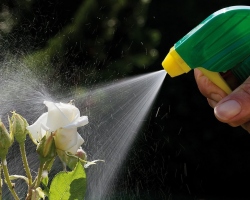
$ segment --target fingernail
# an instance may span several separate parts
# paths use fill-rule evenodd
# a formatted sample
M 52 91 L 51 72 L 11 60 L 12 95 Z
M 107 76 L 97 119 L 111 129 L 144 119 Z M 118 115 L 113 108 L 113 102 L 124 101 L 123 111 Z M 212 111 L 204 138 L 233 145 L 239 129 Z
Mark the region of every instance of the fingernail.
M 221 95 L 214 93 L 213 92 L 210 96 L 211 98 L 209 99 L 211 99 L 218 102 L 222 99 Z
M 239 103 L 237 101 L 233 100 L 229 100 L 215 107 L 214 111 L 216 116 L 221 119 L 223 120 L 227 120 L 235 116 L 239 113 L 240 113 L 241 109 L 241 107 Z

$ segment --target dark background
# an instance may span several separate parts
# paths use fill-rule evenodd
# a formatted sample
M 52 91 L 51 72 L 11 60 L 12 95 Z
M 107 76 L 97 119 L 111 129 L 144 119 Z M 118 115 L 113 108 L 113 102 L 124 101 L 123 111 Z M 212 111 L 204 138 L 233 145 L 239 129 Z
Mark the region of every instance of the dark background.
M 229 6 L 238 5 L 250 5 L 250 1 L 216 0 L 177 0 L 173 1 L 159 0 L 155 1 L 145 0 L 138 1 L 130 0 L 76 0 L 72 1 L 62 0 L 29 0 L 1 0 L 0 9 L 0 28 L 1 42 L 0 59 L 4 60 L 9 53 L 24 60 L 34 72 L 42 75 L 49 74 L 45 80 L 52 88 L 60 83 L 65 90 L 73 87 L 89 85 L 112 80 L 119 78 L 161 70 L 161 63 L 171 47 L 183 36 L 208 16 L 219 9 Z M 166 77 L 147 122 L 138 137 L 129 154 L 126 164 L 123 169 L 116 189 L 117 199 L 125 199 L 124 188 L 132 194 L 134 199 L 250 199 L 250 138 L 248 133 L 239 127 L 234 129 L 216 120 L 204 97 L 198 91 L 192 72 L 175 78 Z M 154 116 L 160 106 L 158 117 Z

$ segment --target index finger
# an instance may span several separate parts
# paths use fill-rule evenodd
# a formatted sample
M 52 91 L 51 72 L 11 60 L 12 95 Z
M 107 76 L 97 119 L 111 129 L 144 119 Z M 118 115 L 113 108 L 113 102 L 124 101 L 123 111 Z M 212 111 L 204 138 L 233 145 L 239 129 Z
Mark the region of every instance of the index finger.
M 211 99 L 218 102 L 219 101 L 226 96 L 228 95 L 221 89 L 212 82 L 198 69 L 194 69 L 194 74 L 197 85 L 200 91 L 203 95 L 209 99 Z

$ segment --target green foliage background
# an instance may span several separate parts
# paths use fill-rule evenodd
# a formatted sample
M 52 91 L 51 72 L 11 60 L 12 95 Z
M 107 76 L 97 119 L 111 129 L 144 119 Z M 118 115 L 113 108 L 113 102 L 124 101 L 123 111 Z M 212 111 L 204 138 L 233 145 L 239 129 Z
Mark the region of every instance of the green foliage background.
M 162 69 L 161 63 L 171 47 L 177 41 L 209 15 L 221 8 L 234 5 L 250 5 L 249 0 L 240 0 L 236 2 L 232 0 L 179 0 L 173 1 L 157 0 L 77 0 L 73 1 L 65 0 L 1 0 L 0 9 L 0 29 L 1 33 L 0 54 L 0 59 L 4 59 L 9 54 L 22 58 L 32 70 L 46 77 L 47 82 L 52 86 L 59 83 L 67 88 L 107 81 L 136 74 L 141 74 Z M 159 117 L 151 118 L 132 149 L 120 179 L 121 184 L 117 186 L 117 199 L 125 199 L 130 194 L 129 199 L 249 199 L 249 184 L 250 172 L 250 139 L 248 134 L 240 128 L 232 128 L 217 121 L 214 117 L 212 109 L 208 106 L 206 100 L 198 91 L 192 72 L 174 79 L 166 77 L 155 106 L 151 112 L 153 117 L 160 105 Z

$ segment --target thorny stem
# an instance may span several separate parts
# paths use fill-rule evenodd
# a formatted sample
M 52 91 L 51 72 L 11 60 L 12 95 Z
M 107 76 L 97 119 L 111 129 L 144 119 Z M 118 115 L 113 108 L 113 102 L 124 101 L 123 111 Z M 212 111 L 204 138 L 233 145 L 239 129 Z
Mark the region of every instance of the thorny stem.
M 44 169 L 44 162 L 40 162 L 39 171 L 38 169 L 38 174 L 33 183 L 29 186 L 29 190 L 27 196 L 26 195 L 26 200 L 32 200 L 34 197 L 34 193 L 35 195 L 34 191 L 38 186 L 39 188 L 39 186 L 41 182 L 43 169 Z
M 0 200 L 2 200 L 2 184 L 3 186 L 2 179 L 2 165 L 0 162 Z
M 24 141 L 23 143 L 19 143 L 21 155 L 25 171 L 26 171 L 26 174 L 28 179 L 28 183 L 29 187 L 31 186 L 32 182 L 32 178 L 30 170 L 27 159 L 26 154 L 25 145 Z
M 9 174 L 8 170 L 7 165 L 6 157 L 2 159 L 2 166 L 5 179 L 6 182 L 9 189 L 15 200 L 19 200 L 19 198 L 16 193 L 12 184 L 10 180 Z
M 41 182 L 43 169 L 44 169 L 44 163 L 46 162 L 41 162 L 39 167 L 38 174 L 36 178 L 36 182 L 34 188 L 40 187 L 39 186 Z
M 51 159 L 50 161 L 49 159 L 49 161 L 47 161 L 44 163 L 43 170 L 48 170 L 48 168 L 50 164 Z

